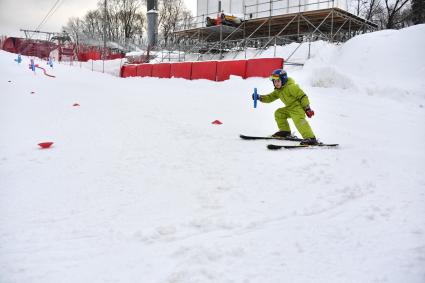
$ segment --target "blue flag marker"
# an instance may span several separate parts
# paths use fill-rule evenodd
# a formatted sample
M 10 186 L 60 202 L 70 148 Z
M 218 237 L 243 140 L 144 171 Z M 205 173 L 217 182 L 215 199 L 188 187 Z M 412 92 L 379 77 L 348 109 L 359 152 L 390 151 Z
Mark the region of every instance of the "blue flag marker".
M 258 98 L 257 88 L 254 88 L 254 94 L 253 92 L 254 100 L 254 108 L 258 107 L 257 106 L 257 102 Z
M 35 72 L 35 67 L 34 60 L 33 59 L 29 60 L 31 61 L 31 63 L 30 67 L 33 72 Z
M 53 61 L 51 57 L 49 57 L 47 64 L 52 68 L 53 68 Z
M 18 55 L 17 59 L 14 59 L 19 65 L 22 61 L 21 55 Z

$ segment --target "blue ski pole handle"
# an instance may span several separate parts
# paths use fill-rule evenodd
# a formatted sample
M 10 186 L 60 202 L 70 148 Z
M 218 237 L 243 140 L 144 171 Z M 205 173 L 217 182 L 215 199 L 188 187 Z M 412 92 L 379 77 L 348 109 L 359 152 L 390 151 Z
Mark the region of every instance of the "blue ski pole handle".
M 258 107 L 257 106 L 257 102 L 258 98 L 257 88 L 254 88 L 254 95 L 253 93 L 254 99 L 254 108 Z

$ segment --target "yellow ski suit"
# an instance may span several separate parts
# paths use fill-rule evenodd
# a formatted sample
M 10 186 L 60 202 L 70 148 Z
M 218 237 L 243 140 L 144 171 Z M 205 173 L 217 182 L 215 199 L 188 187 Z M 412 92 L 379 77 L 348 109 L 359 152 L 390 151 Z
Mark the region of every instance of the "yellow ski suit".
M 292 78 L 288 78 L 288 80 L 280 89 L 276 89 L 271 93 L 267 95 L 261 95 L 259 101 L 266 103 L 271 103 L 279 98 L 286 106 L 275 111 L 275 117 L 279 130 L 291 132 L 289 124 L 287 120 L 288 118 L 292 119 L 298 131 L 304 139 L 310 138 L 314 138 L 315 136 L 309 124 L 306 119 L 305 109 L 309 107 L 310 102 L 307 96 L 299 86 L 295 82 Z

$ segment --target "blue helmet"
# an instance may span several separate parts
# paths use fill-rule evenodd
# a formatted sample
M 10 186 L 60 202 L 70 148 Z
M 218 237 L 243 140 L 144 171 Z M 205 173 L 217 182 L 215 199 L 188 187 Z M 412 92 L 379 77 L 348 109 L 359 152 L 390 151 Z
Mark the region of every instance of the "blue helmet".
M 272 72 L 274 73 L 271 74 L 270 79 L 271 81 L 279 79 L 281 80 L 283 86 L 288 80 L 288 76 L 286 71 L 282 69 L 278 69 Z

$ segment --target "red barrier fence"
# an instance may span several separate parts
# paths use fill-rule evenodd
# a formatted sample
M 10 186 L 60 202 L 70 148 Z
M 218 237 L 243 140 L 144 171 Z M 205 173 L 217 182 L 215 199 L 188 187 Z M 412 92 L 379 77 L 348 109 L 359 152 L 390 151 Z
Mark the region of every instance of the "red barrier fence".
M 107 55 L 107 58 L 105 59 L 109 60 L 120 59 L 125 57 L 125 54 L 118 53 L 116 54 L 111 54 Z
M 121 77 L 125 78 L 128 77 L 133 77 L 137 76 L 137 65 L 123 65 L 121 69 Z
M 177 63 L 172 63 L 171 66 L 171 77 L 176 78 L 183 78 L 189 80 L 191 79 L 192 63 L 193 62 L 181 62 Z
M 102 53 L 99 51 L 90 51 L 88 52 L 79 52 L 77 53 L 77 57 L 79 61 L 86 62 L 89 60 L 101 60 L 102 58 Z M 124 55 L 119 53 L 117 54 L 112 54 L 106 55 L 106 60 L 110 60 L 124 58 Z
M 20 54 L 28 56 L 35 56 L 41 58 L 47 58 L 50 56 L 50 52 L 51 52 L 59 47 L 54 43 L 47 41 L 33 40 L 13 37 L 9 37 L 4 40 L 2 48 L 8 52 Z
M 218 61 L 217 64 L 217 72 L 216 81 L 222 81 L 230 79 L 230 75 L 234 75 L 239 76 L 243 78 L 245 78 L 246 72 L 246 67 L 247 61 L 245 60 L 236 60 L 232 61 Z
M 142 65 L 137 65 L 137 76 L 146 77 L 150 77 L 152 76 L 152 72 L 153 64 L 140 64 Z
M 229 79 L 230 75 L 235 75 L 243 78 L 258 77 L 269 77 L 274 70 L 283 68 L 284 58 L 256 58 L 256 59 L 225 61 L 213 61 L 191 62 L 166 63 L 152 64 L 128 65 L 122 66 L 121 77 L 135 76 L 133 69 L 127 69 L 128 66 L 137 66 L 136 76 L 166 78 L 182 78 L 194 80 L 197 79 L 205 79 L 215 81 L 223 81 Z
M 102 53 L 105 53 L 105 59 L 108 60 L 124 58 L 124 54 L 120 53 L 108 48 L 104 50 L 102 48 L 82 45 L 76 45 L 72 43 L 62 43 L 54 41 L 50 41 L 34 39 L 30 39 L 14 37 L 6 37 L 2 39 L 0 48 L 6 51 L 23 55 L 39 57 L 39 58 L 46 59 L 53 56 L 59 55 L 58 60 L 62 61 L 63 58 L 67 61 L 72 60 L 76 57 L 79 61 L 98 60 L 102 60 Z
M 258 58 L 254 59 L 251 59 L 247 60 L 246 73 L 246 77 L 269 77 L 273 70 L 279 69 L 283 68 L 283 58 Z
M 83 62 L 87 62 L 89 60 L 100 60 L 101 58 L 101 53 L 96 51 L 90 51 L 88 52 L 79 52 L 77 55 L 78 60 Z
M 152 71 L 152 77 L 163 78 L 170 78 L 171 76 L 171 64 L 169 63 L 160 63 L 158 64 L 153 64 Z
M 203 61 L 201 62 L 193 62 L 192 65 L 191 80 L 197 79 L 205 79 L 214 81 L 216 80 L 217 66 L 217 61 Z

